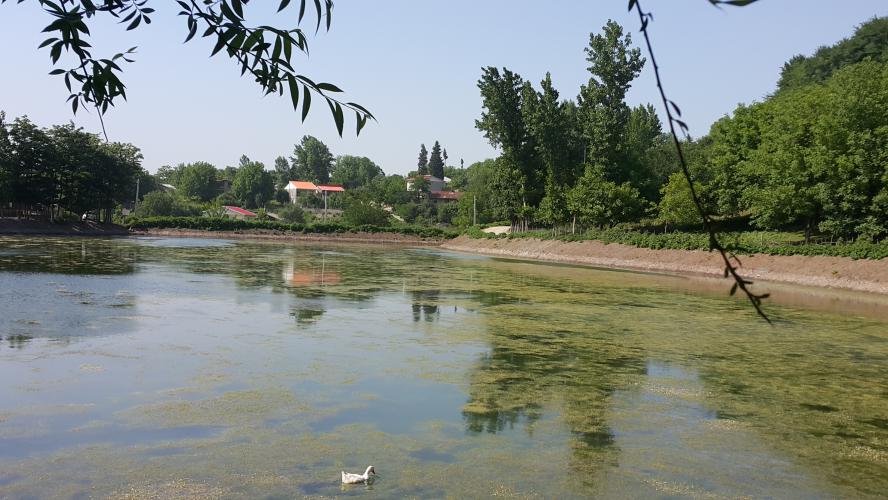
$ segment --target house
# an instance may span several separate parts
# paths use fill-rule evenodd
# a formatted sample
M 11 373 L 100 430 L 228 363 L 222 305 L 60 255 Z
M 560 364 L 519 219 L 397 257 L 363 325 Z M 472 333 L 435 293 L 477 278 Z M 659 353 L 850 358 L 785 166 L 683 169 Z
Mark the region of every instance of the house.
M 318 185 L 318 190 L 323 193 L 324 207 L 324 219 L 326 219 L 327 209 L 327 201 L 328 193 L 337 193 L 346 191 L 342 185 Z
M 297 203 L 298 195 L 299 191 L 315 193 L 320 192 L 317 185 L 308 181 L 302 181 L 292 180 L 283 188 L 289 193 L 290 202 L 294 204 Z
M 231 191 L 232 184 L 231 180 L 225 179 L 215 180 L 215 187 L 217 196 Z
M 422 176 L 417 176 L 410 178 L 406 181 L 406 190 L 411 191 L 415 181 L 421 177 L 428 183 L 429 192 L 435 192 L 444 191 L 451 178 L 445 177 L 442 179 L 432 175 L 424 175 Z
M 233 206 L 222 206 L 224 211 L 223 216 L 235 219 L 242 220 L 248 220 L 256 218 L 257 214 L 248 210 L 239 207 Z
M 447 190 L 447 186 L 452 179 L 445 177 L 443 179 L 430 175 L 424 175 L 422 176 L 416 176 L 407 180 L 407 190 L 410 191 L 413 189 L 414 182 L 421 178 L 425 180 L 428 186 L 428 198 L 436 204 L 458 201 L 464 193 Z
M 433 201 L 435 204 L 455 202 L 459 200 L 465 193 L 456 191 L 440 191 L 436 192 L 429 192 L 429 199 Z

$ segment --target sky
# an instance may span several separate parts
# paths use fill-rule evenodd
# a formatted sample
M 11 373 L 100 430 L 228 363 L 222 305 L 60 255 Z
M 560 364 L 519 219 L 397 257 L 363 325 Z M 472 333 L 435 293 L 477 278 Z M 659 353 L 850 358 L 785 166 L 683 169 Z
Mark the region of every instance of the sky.
M 353 116 L 341 139 L 325 104 L 316 99 L 308 120 L 303 124 L 286 96 L 267 96 L 223 54 L 210 58 L 213 41 L 204 38 L 182 44 L 187 30 L 174 1 L 150 0 L 149 5 L 156 9 L 152 23 L 130 32 L 109 20 L 91 20 L 93 53 L 105 57 L 137 45 L 136 62 L 122 68 L 129 101 L 119 103 L 104 117 L 110 140 L 133 143 L 142 149 L 145 167 L 153 173 L 160 166 L 205 160 L 219 167 L 236 164 L 242 154 L 265 163 L 270 170 L 277 155 L 289 156 L 304 135 L 313 135 L 327 144 L 333 154 L 368 156 L 388 174 L 403 174 L 415 168 L 421 142 L 429 148 L 437 139 L 448 152 L 450 165 L 469 164 L 497 155 L 474 125 L 482 110 L 477 84 L 483 66 L 507 67 L 537 85 L 549 71 L 562 98 L 573 99 L 589 77 L 584 51 L 591 34 L 612 18 L 632 34 L 635 46 L 641 46 L 637 15 L 626 13 L 627 0 L 451 0 L 443 3 L 424 0 L 336 0 L 331 31 L 314 34 L 313 24 L 303 26 L 309 34 L 311 55 L 296 58 L 296 69 L 317 81 L 333 82 L 344 90 L 346 98 L 368 107 L 378 118 L 355 137 Z M 851 35 L 855 26 L 875 16 L 888 16 L 888 2 L 881 0 L 762 0 L 743 8 L 714 8 L 705 0 L 643 0 L 643 7 L 655 14 L 650 32 L 668 95 L 680 106 L 693 136 L 705 135 L 713 122 L 731 112 L 737 105 L 763 99 L 775 89 L 782 64 L 795 54 L 807 54 Z M 41 31 L 50 21 L 35 2 L 0 4 L 0 108 L 10 117 L 27 115 L 40 126 L 72 122 L 93 133 L 102 130 L 95 112 L 72 115 L 62 78 L 52 76 L 48 50 L 36 48 L 47 37 Z M 294 27 L 297 10 L 291 8 L 275 16 L 272 0 L 254 0 L 247 11 L 247 21 Z M 663 116 L 649 63 L 628 94 L 629 105 L 653 103 Z

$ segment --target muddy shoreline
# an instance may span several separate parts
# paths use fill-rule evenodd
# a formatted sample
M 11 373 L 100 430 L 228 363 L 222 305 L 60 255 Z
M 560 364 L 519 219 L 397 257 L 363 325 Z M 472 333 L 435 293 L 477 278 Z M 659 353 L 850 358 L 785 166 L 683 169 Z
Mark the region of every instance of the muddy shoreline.
M 396 233 L 297 233 L 280 231 L 251 229 L 246 231 L 208 231 L 181 229 L 150 229 L 146 230 L 131 230 L 129 234 L 134 236 L 207 238 L 275 241 L 322 242 L 363 243 L 388 245 L 429 246 L 437 246 L 442 243 L 443 239 L 425 239 L 413 236 Z
M 430 246 L 457 252 L 527 260 L 585 265 L 597 267 L 710 278 L 723 278 L 723 267 L 717 254 L 701 251 L 638 248 L 615 243 L 607 244 L 597 241 L 566 242 L 555 240 L 516 239 L 478 239 L 462 236 L 449 240 L 438 238 L 423 238 L 395 233 L 338 233 L 324 234 L 296 233 L 268 230 L 226 231 L 211 231 L 180 229 L 127 230 L 121 226 L 106 226 L 87 224 L 55 225 L 39 224 L 0 224 L 0 235 L 69 236 L 147 236 L 307 242 L 349 243 L 406 246 Z M 741 274 L 746 278 L 767 282 L 888 295 L 888 260 L 857 260 L 841 257 L 817 256 L 774 256 L 757 254 L 742 257 Z
M 597 241 L 566 242 L 553 240 L 517 239 L 477 239 L 461 236 L 440 245 L 445 250 L 483 255 L 594 266 L 598 267 L 715 278 L 723 278 L 724 267 L 718 254 L 702 251 L 645 249 L 615 243 L 607 244 Z M 854 260 L 849 258 L 821 256 L 774 256 L 757 254 L 749 256 L 741 256 L 742 264 L 740 271 L 743 276 L 753 280 L 813 287 L 849 290 L 888 295 L 888 260 Z

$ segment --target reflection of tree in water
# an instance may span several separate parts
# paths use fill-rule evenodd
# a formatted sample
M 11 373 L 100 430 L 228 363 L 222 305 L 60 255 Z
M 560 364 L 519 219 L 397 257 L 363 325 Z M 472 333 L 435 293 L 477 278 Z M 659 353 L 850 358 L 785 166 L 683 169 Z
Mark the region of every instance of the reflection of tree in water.
M 7 335 L 5 338 L 8 344 L 9 348 L 16 349 L 22 349 L 26 344 L 32 340 L 32 337 L 27 335 Z M 0 337 L 0 342 L 3 342 L 3 337 Z
M 570 467 L 579 474 L 588 475 L 588 481 L 594 481 L 593 475 L 607 465 L 616 463 L 617 455 L 613 434 L 606 421 L 613 391 L 630 386 L 630 378 L 645 373 L 645 360 L 637 353 L 601 340 L 591 329 L 582 328 L 557 330 L 557 320 L 535 311 L 519 311 L 516 306 L 507 306 L 514 314 L 499 314 L 490 317 L 489 329 L 491 348 L 481 359 L 471 378 L 468 403 L 462 408 L 467 430 L 474 433 L 496 433 L 522 426 L 531 435 L 546 406 L 559 405 L 560 417 L 572 434 Z
M 423 319 L 429 322 L 435 322 L 440 316 L 439 305 L 438 305 L 440 290 L 415 290 L 411 292 L 412 301 L 413 322 L 418 322 Z
M 134 265 L 138 259 L 138 248 L 132 245 L 122 244 L 116 240 L 93 238 L 5 238 L 0 244 L 0 271 L 86 275 L 110 275 L 129 274 L 134 271 Z

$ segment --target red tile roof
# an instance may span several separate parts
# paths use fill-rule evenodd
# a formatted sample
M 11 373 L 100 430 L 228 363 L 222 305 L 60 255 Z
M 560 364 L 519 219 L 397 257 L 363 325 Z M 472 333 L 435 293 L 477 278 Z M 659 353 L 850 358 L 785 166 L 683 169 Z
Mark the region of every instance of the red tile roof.
M 242 215 L 250 217 L 257 217 L 257 214 L 254 213 L 250 211 L 239 207 L 233 206 L 224 206 L 225 209 L 229 210 Z
M 344 192 L 345 190 L 342 185 L 318 185 L 317 187 L 320 191 L 333 192 Z
M 465 194 L 461 192 L 451 191 L 438 191 L 429 193 L 429 194 L 432 199 L 453 200 L 457 200 L 461 198 Z
M 307 181 L 302 181 L 293 180 L 289 181 L 290 186 L 291 186 L 298 190 L 304 190 L 317 191 L 318 187 L 314 183 Z

